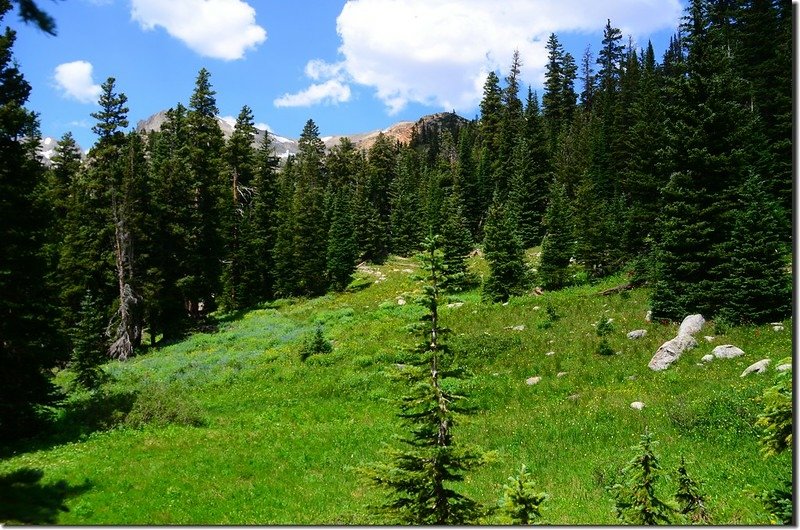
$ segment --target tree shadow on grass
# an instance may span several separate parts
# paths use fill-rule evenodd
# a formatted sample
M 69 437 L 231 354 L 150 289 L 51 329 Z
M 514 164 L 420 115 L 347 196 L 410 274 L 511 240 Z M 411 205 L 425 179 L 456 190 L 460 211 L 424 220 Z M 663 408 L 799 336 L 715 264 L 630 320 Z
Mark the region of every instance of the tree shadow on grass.
M 121 423 L 135 402 L 136 396 L 135 392 L 107 391 L 99 391 L 84 398 L 65 404 L 61 412 L 58 416 L 42 426 L 38 434 L 32 437 L 12 440 L 0 445 L 0 458 L 18 454 L 47 449 L 56 446 L 84 439 L 93 432 L 108 430 Z
M 80 485 L 70 485 L 63 480 L 50 484 L 43 484 L 42 479 L 45 473 L 41 470 L 32 468 L 21 468 L 13 472 L 0 476 L 0 523 L 7 524 L 42 525 L 49 525 L 56 524 L 60 513 L 69 511 L 65 504 L 67 499 L 84 493 L 92 487 L 88 481 Z

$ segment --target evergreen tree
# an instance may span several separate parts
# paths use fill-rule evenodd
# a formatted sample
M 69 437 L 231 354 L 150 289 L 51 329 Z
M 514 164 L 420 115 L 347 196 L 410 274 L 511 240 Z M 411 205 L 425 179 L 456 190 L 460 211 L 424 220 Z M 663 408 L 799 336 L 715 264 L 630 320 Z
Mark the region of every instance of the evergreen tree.
M 670 181 L 663 190 L 664 204 L 659 221 L 658 244 L 654 252 L 655 280 L 652 302 L 654 316 L 679 319 L 689 313 L 699 312 L 709 319 L 721 312 L 734 320 L 740 321 L 752 318 L 731 306 L 728 299 L 735 284 L 770 286 L 766 297 L 759 302 L 757 294 L 751 297 L 758 320 L 785 311 L 785 303 L 772 310 L 766 304 L 775 302 L 780 279 L 770 226 L 772 214 L 756 219 L 748 201 L 763 207 L 767 205 L 758 195 L 745 197 L 741 192 L 749 179 L 760 178 L 764 171 L 764 138 L 759 132 L 757 115 L 749 109 L 741 79 L 736 74 L 727 48 L 719 45 L 719 33 L 724 30 L 710 23 L 709 7 L 705 1 L 695 0 L 690 6 L 683 29 L 687 74 L 670 80 L 669 90 L 674 94 L 669 111 L 672 115 L 665 152 L 672 170 Z M 761 266 L 751 267 L 729 247 L 734 238 L 769 243 L 769 250 L 751 258 Z M 742 227 L 744 219 L 757 223 L 745 230 L 736 226 Z
M 463 209 L 460 198 L 457 194 L 453 193 L 445 199 L 442 210 L 442 221 L 440 232 L 442 237 L 441 246 L 443 254 L 444 271 L 441 281 L 442 289 L 452 291 L 464 289 L 470 280 L 466 260 L 473 248 L 473 243 L 466 219 L 463 214 Z
M 541 505 L 547 498 L 546 494 L 534 491 L 534 484 L 530 473 L 523 463 L 518 476 L 509 478 L 509 484 L 504 485 L 504 495 L 502 505 L 503 510 L 509 517 L 513 525 L 528 525 L 533 524 L 534 520 L 541 517 Z
M 675 500 L 678 505 L 678 511 L 689 518 L 692 523 L 702 523 L 706 524 L 710 523 L 710 519 L 705 507 L 705 497 L 700 491 L 698 483 L 689 476 L 686 469 L 684 456 L 681 460 L 678 470 L 678 489 L 675 496 Z
M 102 309 L 98 305 L 98 300 L 88 290 L 81 303 L 81 307 L 78 316 L 78 323 L 72 334 L 73 350 L 72 349 L 71 367 L 75 374 L 75 379 L 79 385 L 88 390 L 96 389 L 102 381 L 103 374 L 101 366 L 107 359 L 106 352 L 107 345 L 104 331 L 105 325 Z
M 500 128 L 500 137 L 498 157 L 499 163 L 493 176 L 494 187 L 492 192 L 497 194 L 501 200 L 505 200 L 508 194 L 509 188 L 515 169 L 515 163 L 514 150 L 518 139 L 522 134 L 524 123 L 523 106 L 519 96 L 519 77 L 522 64 L 518 50 L 515 50 L 509 72 L 505 79 L 506 85 L 501 94 L 503 107 Z
M 233 132 L 226 145 L 224 153 L 230 175 L 231 197 L 224 220 L 227 229 L 226 250 L 222 275 L 222 293 L 225 306 L 230 309 L 237 309 L 255 300 L 249 299 L 251 293 L 246 288 L 246 278 L 250 276 L 255 265 L 252 261 L 246 239 L 253 197 L 253 182 L 256 170 L 255 152 L 252 146 L 256 132 L 252 110 L 246 104 L 238 115 Z
M 622 471 L 623 482 L 615 484 L 612 488 L 615 498 L 615 507 L 618 520 L 623 524 L 644 525 L 669 524 L 674 508 L 657 497 L 656 490 L 656 485 L 660 478 L 661 467 L 658 459 L 653 450 L 654 443 L 651 434 L 647 432 L 641 437 L 640 443 L 634 448 L 638 452 Z
M 279 173 L 278 184 L 278 193 L 276 199 L 276 219 L 275 242 L 272 251 L 274 263 L 274 278 L 276 295 L 285 297 L 295 294 L 297 285 L 297 276 L 296 257 L 294 243 L 294 237 L 296 230 L 296 222 L 293 206 L 293 198 L 297 171 L 294 156 L 289 156 L 283 170 Z
M 391 203 L 390 223 L 392 239 L 391 244 L 392 252 L 402 256 L 408 256 L 417 250 L 423 238 L 425 225 L 422 221 L 420 213 L 422 209 L 419 191 L 420 184 L 417 166 L 413 150 L 405 149 L 400 154 L 397 178 L 390 185 Z
M 252 265 L 243 279 L 245 292 L 249 293 L 248 304 L 273 298 L 275 293 L 275 263 L 274 250 L 276 241 L 278 218 L 278 170 L 279 160 L 274 153 L 270 133 L 266 131 L 263 141 L 256 155 L 256 169 L 253 184 L 253 196 L 246 240 L 247 254 Z
M 313 120 L 308 120 L 300 137 L 296 162 L 297 175 L 292 203 L 295 230 L 293 239 L 294 261 L 296 268 L 296 283 L 294 291 L 298 294 L 313 296 L 323 294 L 327 289 L 327 238 L 329 227 L 325 216 L 324 195 L 326 184 L 323 162 L 324 152 L 324 145 L 319 136 L 319 131 Z
M 485 512 L 478 503 L 451 488 L 450 484 L 463 481 L 465 472 L 481 464 L 482 452 L 456 444 L 453 433 L 458 415 L 469 411 L 462 402 L 464 398 L 457 393 L 457 384 L 464 371 L 452 366 L 452 356 L 443 340 L 446 329 L 440 325 L 438 313 L 440 283 L 443 272 L 443 260 L 438 237 L 426 238 L 421 259 L 426 281 L 420 303 L 427 310 L 422 322 L 423 338 L 414 356 L 406 365 L 402 373 L 411 386 L 409 394 L 402 397 L 400 417 L 408 424 L 409 436 L 402 439 L 405 448 L 390 451 L 390 463 L 374 465 L 368 472 L 372 481 L 388 493 L 389 500 L 380 508 L 398 524 L 416 524 L 453 525 L 474 523 Z
M 47 289 L 42 249 L 47 211 L 40 208 L 32 195 L 44 178 L 43 169 L 36 158 L 35 150 L 40 138 L 36 115 L 25 108 L 31 89 L 14 60 L 12 50 L 17 35 L 7 27 L 0 37 L 0 363 L 0 436 L 7 439 L 32 432 L 40 406 L 54 404 L 58 396 L 46 372 L 58 361 L 58 340 L 50 308 L 56 305 Z M 12 7 L 7 0 L 0 0 L 0 22 Z
M 354 228 L 350 211 L 351 201 L 346 189 L 342 189 L 334 196 L 333 210 L 328 238 L 327 255 L 327 269 L 332 287 L 337 290 L 344 290 L 350 282 L 351 276 L 355 270 L 357 255 L 358 251 L 354 235 Z
M 565 185 L 555 184 L 551 187 L 549 203 L 544 221 L 546 229 L 546 234 L 543 240 L 538 272 L 542 286 L 546 289 L 556 290 L 568 285 L 569 281 L 567 271 L 573 251 L 573 245 L 571 234 L 570 211 L 566 195 Z
M 485 230 L 484 247 L 484 253 L 489 266 L 489 276 L 486 280 L 483 287 L 485 297 L 494 302 L 506 302 L 510 296 L 521 293 L 525 285 L 526 273 L 522 244 L 517 234 L 512 216 L 505 205 L 495 201 L 489 211 Z
M 224 146 L 224 138 L 216 117 L 219 112 L 216 103 L 216 92 L 212 89 L 209 72 L 203 67 L 198 73 L 190 100 L 186 123 L 188 131 L 187 166 L 190 175 L 192 195 L 192 217 L 189 227 L 188 241 L 191 245 L 186 254 L 189 273 L 182 279 L 181 286 L 187 297 L 188 310 L 191 316 L 197 319 L 215 308 L 215 296 L 220 292 L 221 262 L 224 254 L 223 219 L 224 206 L 229 203 L 226 182 L 224 178 L 222 154 Z

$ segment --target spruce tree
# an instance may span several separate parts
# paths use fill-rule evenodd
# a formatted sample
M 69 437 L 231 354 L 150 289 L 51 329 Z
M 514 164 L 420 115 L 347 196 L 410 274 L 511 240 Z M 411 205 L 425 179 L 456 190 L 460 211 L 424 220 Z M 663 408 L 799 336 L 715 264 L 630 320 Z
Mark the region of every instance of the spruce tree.
M 75 381 L 85 389 L 94 390 L 99 386 L 103 379 L 101 366 L 107 359 L 106 350 L 105 323 L 102 310 L 98 305 L 98 299 L 88 290 L 81 303 L 81 307 L 78 316 L 78 323 L 72 334 L 73 347 L 70 367 L 75 374 Z
M 440 233 L 442 237 L 441 245 L 443 256 L 444 273 L 442 277 L 441 285 L 443 290 L 452 291 L 459 291 L 465 288 L 470 281 L 466 259 L 473 249 L 473 241 L 469 230 L 467 221 L 463 214 L 463 208 L 460 197 L 453 193 L 445 199 L 442 211 L 442 223 L 440 229 Z
M 418 249 L 424 235 L 425 225 L 420 218 L 421 204 L 419 189 L 420 185 L 416 158 L 412 149 L 403 149 L 399 157 L 398 170 L 397 176 L 390 187 L 391 212 L 390 216 L 391 238 L 391 248 L 393 253 L 402 256 L 409 256 Z
M 435 236 L 425 240 L 420 258 L 426 281 L 419 303 L 427 310 L 421 326 L 423 339 L 401 373 L 410 385 L 409 393 L 401 398 L 399 416 L 407 423 L 409 433 L 402 440 L 403 448 L 389 451 L 389 463 L 373 465 L 367 472 L 373 482 L 387 493 L 388 499 L 379 511 L 391 518 L 386 521 L 394 524 L 457 525 L 476 523 L 485 511 L 477 502 L 454 490 L 450 484 L 464 481 L 464 473 L 482 464 L 482 454 L 479 450 L 463 447 L 455 442 L 453 430 L 459 415 L 468 411 L 458 390 L 457 383 L 464 375 L 464 371 L 453 366 L 452 356 L 443 340 L 446 330 L 440 323 L 438 311 L 443 264 L 439 238 Z
M 297 176 L 292 202 L 292 214 L 294 218 L 295 230 L 293 239 L 294 261 L 296 268 L 296 281 L 295 290 L 296 294 L 309 295 L 313 296 L 323 294 L 328 286 L 326 273 L 327 263 L 327 239 L 329 227 L 325 216 L 324 195 L 326 186 L 324 165 L 324 145 L 319 136 L 319 131 L 313 120 L 308 120 L 300 137 L 296 162 Z
M 191 246 L 187 253 L 187 263 L 190 273 L 183 278 L 182 289 L 186 293 L 189 313 L 195 320 L 215 309 L 215 300 L 220 291 L 221 263 L 224 254 L 223 217 L 224 206 L 230 202 L 226 198 L 230 197 L 224 176 L 222 155 L 224 146 L 224 138 L 216 117 L 219 112 L 216 103 L 216 93 L 212 88 L 209 72 L 203 67 L 198 73 L 194 90 L 190 98 L 186 124 L 188 129 L 187 166 L 191 178 L 192 207 L 188 238 Z
M 660 478 L 661 467 L 658 459 L 653 450 L 654 443 L 651 433 L 647 432 L 641 436 L 640 443 L 634 449 L 638 452 L 622 471 L 622 482 L 614 485 L 612 489 L 615 499 L 615 507 L 618 520 L 621 524 L 642 525 L 670 524 L 674 508 L 659 498 L 656 491 L 656 485 Z
M 514 525 L 528 525 L 533 524 L 535 520 L 541 516 L 541 505 L 548 497 L 545 493 L 535 492 L 531 474 L 523 463 L 518 475 L 509 479 L 509 483 L 504 486 L 504 495 L 502 503 L 502 509 Z
M 328 236 L 327 257 L 327 270 L 331 285 L 336 290 L 344 290 L 351 281 L 351 277 L 355 269 L 358 252 L 354 235 L 354 228 L 350 211 L 351 200 L 347 189 L 341 189 L 334 197 L 332 217 Z
M 250 221 L 251 205 L 253 198 L 253 182 L 256 170 L 255 151 L 252 146 L 256 132 L 252 111 L 246 104 L 241 110 L 235 123 L 234 130 L 225 147 L 224 155 L 230 177 L 230 201 L 225 209 L 224 223 L 227 234 L 225 242 L 226 251 L 222 276 L 222 296 L 225 306 L 229 309 L 237 309 L 253 302 L 247 289 L 246 279 L 255 266 L 251 259 L 247 245 L 247 227 Z
M 489 276 L 485 281 L 483 288 L 484 296 L 494 302 L 506 302 L 510 296 L 520 294 L 524 289 L 526 277 L 526 269 L 522 244 L 517 234 L 512 215 L 504 204 L 495 201 L 489 211 L 485 230 L 484 247 L 484 253 L 489 266 Z
M 570 209 L 567 200 L 565 185 L 554 183 L 550 192 L 550 198 L 544 221 L 546 229 L 546 234 L 543 240 L 538 273 L 543 288 L 551 290 L 556 290 L 566 286 L 569 282 L 567 270 L 573 253 L 573 244 L 570 217 Z
M 296 230 L 296 222 L 293 206 L 293 198 L 297 171 L 294 157 L 290 156 L 278 177 L 275 217 L 275 240 L 272 252 L 274 263 L 274 282 L 275 294 L 280 297 L 286 297 L 294 295 L 297 290 L 297 273 L 294 237 Z
M 678 512 L 689 518 L 692 523 L 702 523 L 706 524 L 710 523 L 710 518 L 705 507 L 705 497 L 700 491 L 699 484 L 689 476 L 686 467 L 684 458 L 682 455 L 680 465 L 677 471 L 678 477 L 678 488 L 675 496 L 675 500 L 678 505 Z
M 14 60 L 12 50 L 16 37 L 15 32 L 7 27 L 0 35 L 0 367 L 0 437 L 6 440 L 34 432 L 41 406 L 54 404 L 59 396 L 46 372 L 58 361 L 59 347 L 52 310 L 57 304 L 47 289 L 45 263 L 42 251 L 49 211 L 40 207 L 33 194 L 44 180 L 44 171 L 34 152 L 41 138 L 35 113 L 25 108 L 31 89 Z M 12 7 L 7 0 L 0 2 L 0 22 Z

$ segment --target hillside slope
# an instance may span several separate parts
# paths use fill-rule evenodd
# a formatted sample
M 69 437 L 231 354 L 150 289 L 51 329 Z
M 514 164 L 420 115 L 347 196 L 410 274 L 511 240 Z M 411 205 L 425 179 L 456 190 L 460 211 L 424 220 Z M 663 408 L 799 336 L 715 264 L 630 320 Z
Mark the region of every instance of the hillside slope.
M 411 259 L 393 258 L 383 266 L 361 267 L 351 292 L 308 300 L 280 301 L 246 313 L 222 318 L 218 332 L 197 334 L 124 363 L 107 364 L 107 372 L 116 379 L 105 394 L 161 388 L 200 409 L 205 425 L 123 426 L 79 434 L 76 422 L 108 409 L 76 398 L 61 421 L 61 433 L 21 448 L 0 463 L 2 478 L 24 469 L 40 470 L 42 489 L 60 484 L 65 511 L 54 510 L 49 522 L 74 525 L 93 524 L 365 524 L 381 522 L 367 508 L 382 498 L 360 478 L 358 467 L 384 458 L 382 449 L 397 446 L 401 430 L 394 399 L 405 391 L 391 376 L 405 351 L 417 342 L 407 328 L 423 311 L 410 302 L 419 286 L 411 278 L 418 265 Z M 496 452 L 493 462 L 468 475 L 463 491 L 486 504 L 497 505 L 504 483 L 524 463 L 532 472 L 538 489 L 551 495 L 543 508 L 543 522 L 555 524 L 614 524 L 613 500 L 606 490 L 646 429 L 653 433 L 665 472 L 673 472 L 683 454 L 691 475 L 702 483 L 715 524 L 767 524 L 764 508 L 752 493 L 776 486 L 791 469 L 790 456 L 762 459 L 753 422 L 760 408 L 755 399 L 776 380 L 775 362 L 791 354 L 791 321 L 779 332 L 768 326 L 716 330 L 712 322 L 699 335 L 717 335 L 686 354 L 666 372 L 652 372 L 646 365 L 658 345 L 675 335 L 677 325 L 644 322 L 648 292 L 642 289 L 611 296 L 596 295 L 622 278 L 611 278 L 602 284 L 513 299 L 507 306 L 482 304 L 478 289 L 449 298 L 441 311 L 442 323 L 453 330 L 448 341 L 457 361 L 471 369 L 470 399 L 479 411 L 454 427 L 455 440 Z M 298 360 L 300 343 L 320 323 L 335 346 L 332 353 Z M 593 326 L 602 317 L 613 318 L 614 330 L 608 341 L 618 354 L 607 358 L 593 353 L 599 340 Z M 716 344 L 735 343 L 747 353 L 741 358 L 697 364 Z M 739 377 L 744 368 L 763 357 L 773 361 L 766 374 Z M 626 332 L 641 328 L 649 332 L 639 341 L 627 340 Z M 471 266 L 476 275 L 486 274 L 485 262 L 474 257 Z M 658 486 L 666 498 L 675 490 L 674 478 Z M 646 403 L 642 411 L 629 407 L 634 400 Z M 543 378 L 536 386 L 525 383 L 532 375 Z M 70 377 L 65 371 L 58 376 L 65 385 Z

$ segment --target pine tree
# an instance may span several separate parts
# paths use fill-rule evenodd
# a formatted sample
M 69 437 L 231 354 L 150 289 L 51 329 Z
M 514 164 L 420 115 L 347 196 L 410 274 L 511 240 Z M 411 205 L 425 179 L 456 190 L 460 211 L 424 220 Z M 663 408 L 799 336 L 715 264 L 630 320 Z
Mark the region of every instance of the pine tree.
M 520 294 L 524 288 L 526 277 L 526 269 L 524 259 L 524 251 L 515 227 L 513 218 L 506 206 L 498 202 L 494 202 L 489 211 L 485 230 L 484 247 L 484 253 L 489 266 L 489 275 L 483 286 L 484 296 L 493 302 L 505 302 L 513 295 Z
M 438 313 L 440 283 L 443 272 L 443 260 L 438 237 L 428 237 L 424 244 L 424 252 L 420 257 L 426 278 L 420 303 L 428 311 L 422 320 L 423 340 L 401 374 L 410 383 L 410 393 L 400 399 L 401 411 L 399 415 L 408 425 L 409 435 L 402 439 L 405 448 L 390 451 L 390 463 L 373 465 L 367 472 L 372 482 L 385 490 L 389 498 L 379 511 L 389 516 L 393 524 L 414 524 L 455 525 L 475 523 L 485 510 L 475 501 L 451 488 L 449 484 L 464 481 L 464 473 L 482 464 L 482 453 L 478 450 L 462 447 L 455 442 L 453 431 L 458 415 L 468 411 L 456 386 L 464 371 L 452 366 L 452 356 L 443 340 L 446 329 L 440 325 Z
M 8 27 L 0 36 L 0 364 L 0 435 L 4 440 L 27 434 L 34 430 L 40 406 L 54 404 L 59 397 L 46 372 L 58 359 L 58 340 L 51 308 L 57 305 L 47 290 L 45 264 L 41 251 L 45 234 L 47 211 L 39 207 L 32 194 L 44 177 L 43 169 L 36 158 L 35 150 L 40 138 L 36 115 L 25 108 L 31 89 L 14 60 L 12 50 L 17 35 Z M 0 22 L 12 7 L 7 0 L 0 2 Z
M 623 524 L 644 525 L 669 524 L 674 508 L 657 497 L 656 490 L 656 485 L 660 478 L 661 467 L 658 459 L 653 450 L 654 442 L 650 433 L 646 432 L 641 438 L 640 443 L 634 449 L 638 452 L 622 471 L 623 482 L 615 484 L 612 488 L 615 499 L 615 507 L 618 520 Z
M 297 290 L 297 273 L 294 237 L 296 230 L 296 222 L 293 206 L 293 198 L 297 171 L 294 157 L 290 155 L 278 178 L 275 220 L 276 220 L 275 241 L 272 251 L 274 263 L 274 272 L 275 292 L 277 296 L 287 297 L 295 294 Z
M 421 218 L 421 200 L 419 190 L 420 185 L 417 165 L 413 151 L 409 149 L 403 149 L 399 157 L 398 172 L 397 176 L 390 186 L 391 212 L 390 216 L 391 238 L 392 253 L 407 257 L 417 250 L 424 236 L 425 225 Z

